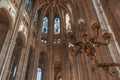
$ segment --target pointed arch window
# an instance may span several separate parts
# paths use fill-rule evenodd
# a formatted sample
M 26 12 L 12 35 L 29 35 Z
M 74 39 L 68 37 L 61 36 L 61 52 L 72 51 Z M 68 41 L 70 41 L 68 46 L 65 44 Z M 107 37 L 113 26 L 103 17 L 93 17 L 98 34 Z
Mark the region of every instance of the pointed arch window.
M 60 34 L 60 19 L 59 18 L 55 18 L 54 21 L 54 34 Z
M 16 75 L 17 69 L 17 64 L 14 68 L 13 73 L 13 77 L 17 76 Z
M 43 19 L 42 28 L 42 32 L 44 33 L 48 33 L 48 17 L 44 17 Z
M 37 80 L 42 80 L 42 69 L 40 68 L 38 68 L 37 73 Z
M 25 8 L 26 12 L 29 14 L 32 8 L 32 0 L 27 0 Z
M 34 19 L 34 27 L 36 27 L 38 22 L 38 12 L 36 12 Z
M 15 78 L 17 73 L 18 65 L 19 61 L 17 57 L 14 55 L 16 57 L 12 58 L 12 62 L 14 63 L 11 64 L 10 77 L 9 75 L 9 80 L 13 80 L 13 78 Z
M 70 18 L 68 14 L 66 14 L 65 18 L 66 16 L 66 32 L 69 33 L 67 32 L 72 32 L 71 27 Z

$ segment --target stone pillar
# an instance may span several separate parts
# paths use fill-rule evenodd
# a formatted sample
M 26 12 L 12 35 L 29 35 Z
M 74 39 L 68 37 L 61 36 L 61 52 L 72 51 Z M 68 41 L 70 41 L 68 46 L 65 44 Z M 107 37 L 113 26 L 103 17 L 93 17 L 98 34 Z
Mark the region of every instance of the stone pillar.
M 15 25 L 14 30 L 15 31 L 13 31 L 11 39 L 9 45 L 6 55 L 6 57 L 2 68 L 0 80 L 6 80 L 7 74 L 8 74 L 8 70 L 10 63 L 13 51 L 15 45 L 16 39 L 18 35 L 18 29 L 22 18 L 21 17 L 23 12 L 24 6 L 24 0 L 21 2 L 21 7 L 19 9 L 19 13 L 18 13 L 16 21 L 14 27 Z
M 29 54 L 30 45 L 29 44 L 27 45 L 26 46 L 23 50 L 22 52 L 23 56 L 23 61 L 21 61 L 21 65 L 19 64 L 21 66 L 20 75 L 21 76 L 17 76 L 20 78 L 17 79 L 16 77 L 16 80 L 24 80 L 26 75 L 25 76 L 26 72 L 26 68 L 28 63 L 27 64 L 28 60 L 29 56 L 28 58 Z M 22 57 L 22 56 L 21 55 L 21 57 Z M 18 73 L 19 75 L 19 72 Z
M 54 50 L 53 52 L 54 48 L 54 43 L 53 45 L 54 41 L 54 15 L 55 17 L 53 7 L 52 5 L 49 15 L 49 19 L 50 23 L 49 22 L 50 26 L 49 24 L 48 35 L 48 42 L 47 55 L 47 63 L 46 70 L 47 68 L 46 73 L 47 71 L 46 76 L 46 80 L 54 80 Z
M 98 5 L 102 6 L 104 13 L 104 14 L 107 18 L 110 25 L 111 25 L 111 29 L 112 29 L 115 35 L 117 42 L 118 40 L 119 47 L 120 45 L 120 37 L 119 39 L 120 33 L 120 13 L 119 15 L 120 11 L 120 1 L 118 0 L 111 1 L 107 0 L 99 0 L 100 2 L 100 4 Z
M 17 74 L 20 76 L 17 76 L 16 80 L 24 80 L 26 75 L 26 73 L 28 62 L 30 52 L 28 51 L 30 51 L 30 47 L 32 43 L 31 43 L 33 35 L 32 33 L 33 29 L 32 23 L 33 25 L 34 21 L 34 13 L 35 15 L 34 11 L 34 9 L 32 14 L 33 16 L 31 18 L 29 25 L 30 27 L 28 29 L 28 34 L 29 34 L 27 38 L 28 38 L 27 41 L 27 42 L 23 50 L 22 51 L 21 55 L 22 54 L 20 61 L 21 59 L 21 64 L 19 64 L 20 68 L 19 66 L 19 72 Z M 31 76 L 29 74 L 30 78 L 28 77 L 28 80 L 31 80 L 29 79 L 33 80 L 32 79 L 32 77 L 31 77 L 32 75 Z M 35 53 L 33 53 L 33 57 L 34 57 Z M 32 58 L 33 60 L 32 61 L 34 62 L 34 58 Z M 32 70 L 31 73 L 32 74 Z
M 81 37 L 80 32 L 80 27 L 78 23 L 78 20 L 80 19 L 87 20 L 85 19 L 85 15 L 88 15 L 84 13 L 86 12 L 85 11 L 83 7 L 83 2 L 82 4 L 83 0 L 77 0 L 75 4 L 77 4 L 76 7 L 78 7 L 78 11 L 76 11 L 75 15 L 74 13 L 75 19 L 77 20 L 73 21 L 76 23 L 74 25 L 77 27 L 73 30 L 75 30 L 75 34 L 76 40 L 75 38 L 76 42 L 82 41 L 81 40 L 81 39 L 80 35 Z M 85 71 L 83 69 L 83 65 L 86 63 L 83 63 L 82 56 L 83 55 L 78 54 L 77 56 L 73 56 L 76 58 L 76 62 L 78 73 L 78 80 L 85 80 L 84 77 L 86 77 L 88 78 L 86 74 L 86 76 L 84 76 Z M 78 15 L 79 16 L 75 16 L 77 13 Z
M 30 47 L 33 44 L 31 43 L 32 41 L 31 41 L 31 38 L 32 38 L 32 31 L 33 29 L 32 29 L 33 26 L 31 26 L 31 24 L 30 24 L 30 30 L 29 31 L 28 39 L 27 39 L 28 41 L 27 42 L 26 48 L 24 53 L 25 53 L 24 61 L 22 65 L 23 65 L 23 67 L 21 71 L 21 75 L 19 80 L 24 80 L 26 75 L 27 65 L 28 65 L 29 54 L 30 55 Z M 34 52 L 32 53 L 33 54 L 33 56 L 32 56 L 32 61 L 34 63 L 34 58 L 33 58 L 35 54 Z M 28 80 L 33 79 L 28 77 Z M 30 69 L 30 72 L 32 73 Z M 30 75 L 27 75 L 31 77 Z M 32 50 L 35 51 L 35 50 Z M 31 69 L 31 66 L 30 66 Z M 34 65 L 34 64 L 33 64 Z M 33 67 L 32 67 L 33 68 Z
M 1 70 L 6 56 L 6 52 L 8 48 L 9 43 L 10 45 L 10 40 L 12 35 L 13 29 L 9 29 L 8 31 L 4 42 L 3 45 L 0 55 L 0 68 Z
M 38 45 L 36 45 L 35 57 L 34 55 L 35 59 L 34 57 L 34 65 L 32 70 L 31 79 L 29 80 L 36 80 L 37 78 L 37 73 L 39 60 L 39 54 L 40 56 L 39 51 L 39 49 L 37 49 L 41 47 Z M 38 43 L 37 43 L 35 44 L 40 44 Z M 37 40 L 37 42 L 38 42 L 38 41 Z
M 76 42 L 82 41 L 80 29 L 80 27 L 79 22 L 78 24 L 79 19 L 83 19 L 86 24 L 87 22 L 88 26 L 86 26 L 87 31 L 88 35 L 89 36 L 93 36 L 93 33 L 91 29 L 91 25 L 94 23 L 98 23 L 97 17 L 95 11 L 94 12 L 94 7 L 91 1 L 89 0 L 80 0 L 75 3 L 79 5 L 77 5 L 79 9 L 79 11 L 77 14 L 77 10 L 75 14 L 74 13 L 75 18 L 75 22 L 74 22 L 76 27 L 75 28 L 75 32 Z M 96 77 L 99 75 L 95 74 L 92 74 L 92 66 L 89 62 L 88 58 L 85 53 L 81 53 L 81 54 L 79 53 L 76 57 L 78 72 L 79 76 L 79 80 L 89 80 L 87 79 L 92 80 L 97 80 L 95 79 L 100 80 Z M 75 15 L 80 14 L 77 16 Z M 79 3 L 81 4 L 78 4 Z
M 16 42 L 17 34 L 15 37 L 14 43 L 12 43 L 11 52 L 9 52 L 9 56 L 7 53 L 6 57 L 7 61 L 4 62 L 1 74 L 1 79 L 0 80 L 6 80 L 8 73 L 10 72 L 9 69 L 10 64 L 13 52 Z M 3 72 L 3 70 L 4 70 L 4 71 Z
M 102 30 L 108 31 L 108 32 L 112 33 L 111 38 L 111 42 L 108 46 L 109 50 L 107 49 L 108 52 L 106 54 L 105 50 L 103 50 L 103 47 L 101 50 L 104 51 L 104 55 L 102 51 L 101 57 L 102 57 L 100 61 L 109 62 L 113 62 L 111 61 L 118 62 L 119 64 L 119 58 L 117 57 L 120 57 L 120 53 L 119 55 L 120 51 L 119 52 L 120 48 L 119 50 L 120 47 L 117 45 L 119 45 L 117 41 L 116 42 L 116 38 L 115 35 L 119 36 L 117 35 L 120 33 L 115 34 L 114 32 L 114 29 L 112 29 L 113 24 L 110 24 L 114 22 L 111 22 L 115 20 L 111 18 L 113 16 L 111 15 L 110 17 L 110 12 L 108 8 L 108 5 L 107 5 L 109 0 L 104 1 L 102 0 L 92 0 L 94 7 L 96 11 L 97 15 L 98 18 L 100 23 L 101 23 Z M 110 76 L 110 75 L 106 73 L 106 75 L 102 75 L 102 73 L 101 75 L 102 77 L 100 78 L 105 79 L 106 77 L 107 74 L 107 78 L 114 80 L 115 79 L 116 80 L 117 78 L 118 77 L 114 78 Z M 107 60 L 104 60 L 105 55 L 107 58 Z M 120 29 L 115 29 L 115 32 L 118 32 L 116 31 Z M 120 74 L 120 70 L 118 68 L 118 70 Z M 112 20 L 110 23 L 109 20 Z M 106 5 L 104 4 L 103 3 L 106 3 Z M 99 69 L 100 72 L 100 74 L 102 70 L 100 71 Z M 112 60 L 111 59 L 112 56 Z M 103 73 L 105 74 L 105 72 Z M 116 3 L 116 0 L 115 1 Z M 114 1 L 113 2 L 114 4 Z M 101 3 L 102 2 L 102 5 Z
M 23 67 L 23 63 L 25 59 L 24 56 L 25 58 L 25 53 L 26 47 L 23 46 L 21 53 L 19 62 L 16 75 L 15 80 L 20 80 L 21 76 L 21 71 Z
M 31 74 L 30 74 L 28 79 L 31 80 L 37 80 L 37 73 L 39 62 L 40 52 L 42 49 L 41 37 L 42 33 L 42 28 L 41 24 L 39 24 L 38 25 L 36 29 L 38 29 L 36 37 L 37 36 L 36 40 L 35 38 L 35 53 L 32 55 L 34 55 L 33 62 L 34 62 L 32 67 L 31 68 Z M 43 23 L 42 22 L 43 20 L 43 16 L 39 17 L 38 23 L 39 22 Z M 31 33 L 31 35 L 32 35 L 32 34 Z
M 66 37 L 66 22 L 65 24 L 66 20 L 65 22 L 65 16 L 61 18 L 61 24 L 62 22 L 61 27 L 61 37 L 60 50 L 60 54 L 62 65 L 61 64 L 62 68 L 62 72 L 61 75 L 62 73 L 61 77 L 62 75 L 62 80 L 71 80 L 70 77 L 70 73 L 71 75 L 70 70 L 70 65 L 68 57 L 68 52 L 67 48 L 68 48 Z

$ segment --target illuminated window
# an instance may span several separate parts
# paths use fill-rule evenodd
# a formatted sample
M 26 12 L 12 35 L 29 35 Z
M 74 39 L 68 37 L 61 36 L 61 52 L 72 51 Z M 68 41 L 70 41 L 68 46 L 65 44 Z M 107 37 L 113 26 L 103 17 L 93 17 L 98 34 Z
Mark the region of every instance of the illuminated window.
M 17 69 L 17 65 L 14 63 L 13 62 L 10 75 L 9 80 L 14 80 L 12 79 L 16 77 Z
M 13 75 L 14 78 L 16 76 L 17 66 L 17 64 L 14 68 Z
M 42 31 L 44 33 L 48 33 L 48 18 L 46 17 L 43 18 Z
M 37 73 L 37 80 L 42 80 L 42 72 L 41 68 L 38 68 Z
M 26 4 L 25 9 L 28 14 L 30 14 L 31 8 L 32 10 L 32 0 L 27 0 Z
M 59 18 L 55 18 L 54 21 L 54 34 L 59 34 L 60 32 L 60 19 Z
M 34 27 L 38 26 L 37 25 L 38 19 L 38 12 L 36 12 L 34 20 Z
M 66 32 L 69 33 L 67 32 L 72 32 L 71 27 L 70 18 L 68 14 L 66 14 Z

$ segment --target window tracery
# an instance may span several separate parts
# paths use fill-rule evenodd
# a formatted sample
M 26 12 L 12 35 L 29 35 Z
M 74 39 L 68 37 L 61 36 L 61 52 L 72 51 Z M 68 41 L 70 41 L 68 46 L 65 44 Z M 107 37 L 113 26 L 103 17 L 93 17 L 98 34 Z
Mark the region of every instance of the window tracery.
M 54 34 L 60 34 L 60 19 L 59 18 L 55 18 L 54 21 Z
M 48 33 L 48 17 L 44 17 L 43 19 L 42 28 L 42 32 L 44 33 Z
M 26 4 L 25 9 L 28 15 L 30 15 L 30 12 L 32 8 L 32 0 L 27 0 Z
M 38 68 L 37 73 L 37 80 L 42 80 L 42 69 L 40 68 Z

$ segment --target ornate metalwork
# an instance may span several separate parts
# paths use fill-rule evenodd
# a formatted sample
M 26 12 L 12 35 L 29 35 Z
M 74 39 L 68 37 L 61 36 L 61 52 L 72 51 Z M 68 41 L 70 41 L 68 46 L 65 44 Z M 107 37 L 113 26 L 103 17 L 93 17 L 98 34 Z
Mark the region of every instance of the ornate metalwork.
M 117 76 L 118 74 L 117 70 L 115 69 L 115 65 L 116 66 L 120 67 L 120 64 L 116 63 L 98 63 L 95 55 L 96 49 L 95 49 L 96 47 L 107 46 L 110 42 L 110 35 L 111 35 L 110 33 L 106 33 L 106 31 L 103 35 L 102 33 L 102 38 L 104 42 L 102 42 L 98 41 L 99 35 L 99 33 L 100 25 L 96 24 L 97 23 L 93 24 L 92 29 L 94 33 L 94 37 L 89 37 L 87 33 L 87 31 L 86 26 L 88 25 L 83 22 L 80 22 L 80 29 L 82 40 L 79 42 L 75 42 L 77 43 L 72 42 L 73 36 L 73 35 L 70 31 L 67 35 L 68 40 L 69 38 L 69 43 L 73 45 L 72 47 L 73 49 L 71 50 L 75 52 L 74 56 L 76 56 L 81 53 L 86 53 L 87 55 L 90 59 L 91 64 L 94 64 L 98 66 L 96 67 L 100 67 L 104 69 L 103 70 L 107 72 L 112 76 Z M 111 68 L 114 67 L 114 69 Z

